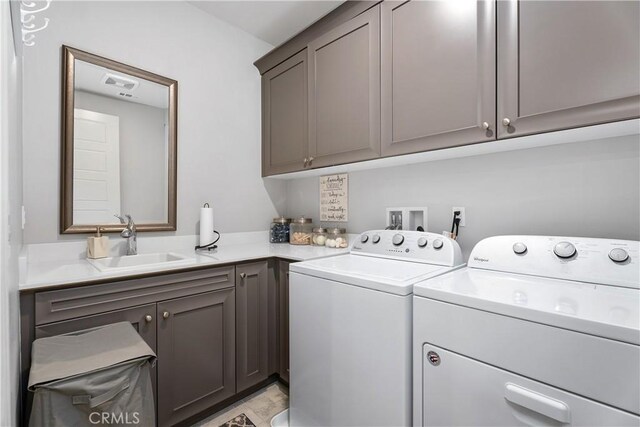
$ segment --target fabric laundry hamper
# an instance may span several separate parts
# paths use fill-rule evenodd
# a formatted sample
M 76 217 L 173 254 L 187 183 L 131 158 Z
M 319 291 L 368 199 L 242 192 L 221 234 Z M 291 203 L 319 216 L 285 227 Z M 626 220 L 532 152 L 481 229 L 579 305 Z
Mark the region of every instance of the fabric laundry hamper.
M 31 427 L 60 427 L 116 425 L 155 427 L 155 409 L 150 370 L 155 363 L 157 357 L 128 321 L 101 327 L 34 340 L 28 388 L 35 394 L 29 423 Z

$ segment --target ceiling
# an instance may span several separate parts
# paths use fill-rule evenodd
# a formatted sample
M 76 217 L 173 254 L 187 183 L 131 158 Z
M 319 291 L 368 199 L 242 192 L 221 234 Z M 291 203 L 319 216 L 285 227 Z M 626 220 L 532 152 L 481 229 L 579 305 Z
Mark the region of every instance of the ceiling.
M 135 77 L 80 60 L 76 60 L 74 66 L 74 89 L 81 91 L 88 92 L 118 99 L 118 100 L 152 106 L 161 109 L 167 109 L 169 98 L 167 87 L 161 85 L 147 80 Z M 135 87 L 129 89 L 112 85 L 108 85 L 104 83 L 105 79 L 109 76 L 116 79 L 123 79 L 129 82 L 135 83 Z
M 340 5 L 344 1 L 326 1 L 308 0 L 286 1 L 249 1 L 240 0 L 236 1 L 187 1 L 202 10 L 218 18 L 242 29 L 274 46 L 279 45 L 328 13 Z

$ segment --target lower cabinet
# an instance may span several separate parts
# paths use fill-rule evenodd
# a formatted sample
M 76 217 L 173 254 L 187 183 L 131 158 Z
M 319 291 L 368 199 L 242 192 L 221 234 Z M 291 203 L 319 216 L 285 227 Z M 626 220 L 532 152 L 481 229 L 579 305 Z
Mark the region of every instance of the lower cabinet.
M 236 377 L 237 391 L 240 392 L 262 381 L 266 380 L 269 376 L 269 304 L 268 261 L 262 261 L 255 263 L 236 265 L 236 324 L 237 354 Z
M 200 414 L 204 414 L 218 404 L 278 374 L 284 381 L 288 381 L 288 325 L 288 261 L 270 259 L 231 266 L 227 266 L 91 285 L 21 295 L 22 323 L 23 356 L 22 361 L 24 369 L 23 387 L 26 387 L 30 362 L 31 342 L 35 339 L 126 321 L 131 323 L 158 357 L 152 373 L 158 426 L 163 427 L 191 422 Z M 23 398 L 25 425 L 30 409 L 30 395 L 25 392 Z
M 38 326 L 35 329 L 35 339 L 63 334 L 125 321 L 130 322 L 147 344 L 151 347 L 154 352 L 157 352 L 156 339 L 156 305 L 155 303 L 89 316 Z
M 35 337 L 36 339 L 78 331 L 120 322 L 130 322 L 140 335 L 153 351 L 157 354 L 156 337 L 156 304 L 154 303 L 110 312 L 38 326 L 35 329 Z M 157 402 L 157 371 L 155 366 L 151 371 L 152 383 L 154 389 L 156 404 Z
M 278 324 L 279 334 L 279 360 L 278 373 L 281 379 L 289 384 L 289 294 L 289 270 L 290 262 L 280 260 L 278 268 L 278 306 L 279 320 Z
M 158 377 L 158 425 L 162 427 L 173 425 L 201 412 L 235 394 L 235 290 L 230 288 L 157 303 Z

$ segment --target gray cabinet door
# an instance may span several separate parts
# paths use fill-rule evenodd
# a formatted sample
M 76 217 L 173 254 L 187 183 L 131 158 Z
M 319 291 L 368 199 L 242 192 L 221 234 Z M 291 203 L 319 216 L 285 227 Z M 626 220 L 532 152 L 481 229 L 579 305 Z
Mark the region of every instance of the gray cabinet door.
M 307 81 L 307 50 L 305 49 L 264 74 L 262 78 L 262 152 L 263 168 L 262 175 L 266 176 L 300 170 L 306 166 L 306 159 L 308 155 L 308 105 L 307 98 L 308 94 Z
M 236 324 L 237 358 L 236 375 L 238 392 L 267 379 L 269 374 L 269 344 L 268 265 L 267 260 L 255 263 L 236 265 Z
M 124 321 L 130 322 L 147 344 L 156 352 L 156 304 L 154 303 L 105 313 L 37 326 L 35 329 L 35 339 L 73 332 Z
M 158 387 L 158 425 L 162 427 L 175 424 L 201 412 L 235 394 L 235 292 L 233 288 L 221 290 L 161 302 L 157 303 Z
M 380 7 L 376 6 L 325 34 L 309 44 L 309 154 L 311 161 L 311 167 L 320 167 L 380 157 L 380 58 L 379 51 Z
M 279 305 L 279 351 L 280 355 L 279 360 L 279 367 L 278 371 L 279 375 L 284 381 L 289 382 L 289 268 L 290 262 L 279 260 L 279 273 L 278 277 L 279 281 L 278 285 Z
M 434 1 L 384 1 L 381 6 L 381 53 L 382 155 L 386 156 L 418 152 L 487 141 L 495 139 L 495 80 L 496 76 L 495 53 L 495 5 L 493 1 L 460 0 L 456 1 L 438 0 Z
M 499 138 L 570 128 L 638 117 L 640 113 L 640 3 L 636 1 L 523 1 L 509 0 L 498 2 L 498 119 L 501 123 L 497 130 Z

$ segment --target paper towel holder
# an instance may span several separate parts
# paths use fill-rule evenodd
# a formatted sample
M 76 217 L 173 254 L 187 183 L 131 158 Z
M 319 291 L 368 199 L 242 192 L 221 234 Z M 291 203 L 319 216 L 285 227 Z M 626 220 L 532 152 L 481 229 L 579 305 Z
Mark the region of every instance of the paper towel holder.
M 215 250 L 217 247 L 216 243 L 220 240 L 220 233 L 213 229 L 213 233 L 215 233 L 216 237 L 213 242 L 210 243 L 205 245 L 199 245 L 195 246 L 195 250 L 203 249 L 207 249 L 208 251 Z M 210 207 L 209 203 L 204 203 L 203 207 L 205 208 L 209 208 Z

